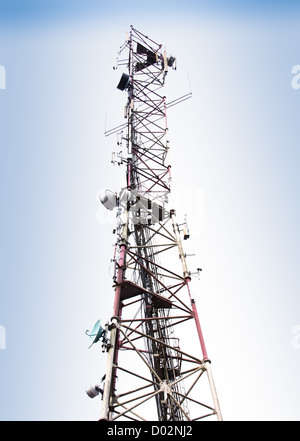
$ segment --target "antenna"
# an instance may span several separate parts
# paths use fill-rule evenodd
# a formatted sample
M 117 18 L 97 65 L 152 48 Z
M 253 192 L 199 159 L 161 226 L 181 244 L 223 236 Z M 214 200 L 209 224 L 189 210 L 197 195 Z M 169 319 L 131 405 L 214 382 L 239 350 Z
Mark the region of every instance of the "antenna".
M 118 66 L 127 67 L 127 72 L 122 74 L 117 87 L 127 100 L 126 122 L 106 133 L 106 137 L 116 132 L 123 148 L 127 150 L 127 157 L 121 162 L 125 165 L 126 187 L 119 192 L 106 190 L 100 200 L 106 208 L 116 212 L 116 241 L 113 262 L 115 266 L 113 280 L 114 293 L 106 300 L 112 302 L 112 314 L 106 328 L 109 339 L 105 336 L 106 360 L 105 382 L 103 387 L 93 386 L 89 393 L 93 397 L 100 393 L 102 397 L 100 420 L 117 421 L 127 420 L 144 421 L 194 421 L 202 419 L 222 419 L 220 408 L 196 303 L 190 291 L 191 278 L 182 244 L 180 227 L 177 223 L 175 207 L 168 207 L 166 202 L 170 193 L 171 170 L 165 159 L 169 149 L 167 140 L 166 109 L 191 97 L 191 93 L 168 103 L 162 91 L 169 68 L 176 70 L 176 59 L 162 50 L 162 46 L 131 26 L 129 36 L 119 53 Z M 187 240 L 190 236 L 185 216 L 183 239 Z

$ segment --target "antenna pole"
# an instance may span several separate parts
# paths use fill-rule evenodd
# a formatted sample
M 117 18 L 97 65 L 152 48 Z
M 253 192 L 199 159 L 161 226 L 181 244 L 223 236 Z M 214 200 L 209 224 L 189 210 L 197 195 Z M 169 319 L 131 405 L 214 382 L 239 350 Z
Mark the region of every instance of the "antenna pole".
M 168 210 L 167 201 L 171 190 L 170 164 L 166 160 L 170 146 L 166 137 L 168 132 L 166 112 L 168 108 L 191 97 L 190 93 L 168 103 L 163 92 L 164 83 L 171 70 L 176 68 L 176 59 L 162 50 L 162 46 L 131 26 L 129 37 L 120 51 L 118 65 L 129 73 L 123 74 L 117 88 L 127 94 L 125 113 L 126 123 L 106 132 L 107 136 L 115 132 L 127 147 L 127 158 L 120 158 L 120 165 L 126 163 L 126 185 L 118 192 L 108 191 L 102 202 L 109 209 L 117 209 L 117 241 L 115 249 L 114 293 L 113 314 L 107 328 L 111 335 L 106 344 L 107 356 L 103 399 L 100 419 L 111 421 L 123 420 L 146 421 L 197 421 L 203 419 L 222 419 L 219 403 L 196 305 L 190 291 L 191 275 L 188 268 L 174 209 Z M 184 240 L 190 237 L 185 220 Z M 200 349 L 192 343 L 199 340 Z M 203 393 L 202 385 L 206 381 L 207 387 Z

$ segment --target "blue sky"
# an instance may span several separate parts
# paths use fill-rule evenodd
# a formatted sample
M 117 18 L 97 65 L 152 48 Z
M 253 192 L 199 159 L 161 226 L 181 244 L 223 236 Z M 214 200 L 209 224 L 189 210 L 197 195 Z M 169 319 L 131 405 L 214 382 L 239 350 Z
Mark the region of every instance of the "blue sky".
M 50 1 L 30 0 L 23 1 L 17 0 L 2 0 L 0 4 L 1 16 L 1 21 L 6 22 L 28 22 L 34 20 L 42 20 L 44 21 L 71 18 L 78 16 L 94 16 L 95 14 L 99 16 L 124 17 L 145 14 L 156 17 L 162 14 L 169 14 L 164 17 L 167 20 L 179 13 L 185 16 L 191 16 L 195 13 L 202 15 L 208 14 L 214 16 L 244 16 L 252 15 L 256 17 L 260 15 L 265 19 L 273 17 L 277 15 L 290 17 L 299 11 L 299 4 L 296 0 L 282 1 L 245 1 L 241 2 L 234 0 L 215 0 L 208 2 L 201 0 L 190 0 L 183 3 L 178 0 L 172 2 L 155 0 L 150 4 L 136 1 L 132 1 L 129 7 L 124 8 L 124 2 L 118 0 L 114 0 L 110 2 L 105 2 L 101 0 L 54 0 Z
M 99 416 L 100 402 L 86 398 L 84 388 L 104 375 L 105 359 L 95 348 L 88 350 L 89 342 L 84 333 L 100 318 L 104 322 L 110 318 L 113 299 L 109 269 L 112 253 L 114 217 L 109 219 L 97 202 L 97 194 L 103 188 L 114 188 L 123 176 L 122 171 L 110 165 L 111 151 L 115 149 L 115 139 L 103 137 L 106 114 L 109 127 L 121 123 L 125 98 L 116 88 L 120 72 L 111 70 L 118 50 L 131 24 L 167 47 L 178 59 L 178 70 L 168 76 L 167 95 L 170 100 L 187 92 L 191 83 L 193 99 L 170 110 L 168 117 L 172 150 L 173 197 L 179 212 L 188 213 L 191 235 L 186 252 L 197 253 L 197 261 L 190 260 L 188 265 L 204 267 L 201 281 L 194 286 L 224 419 L 300 419 L 299 376 L 300 349 L 293 346 L 293 329 L 300 324 L 299 291 L 299 122 L 300 91 L 292 88 L 292 67 L 299 64 L 300 27 L 297 2 L 238 2 L 180 2 L 152 2 L 151 9 L 137 1 L 129 11 L 122 2 L 29 2 L 0 1 L 0 64 L 6 69 L 6 90 L 0 90 L 1 200 L 1 294 L 0 325 L 6 330 L 6 350 L 0 349 L 0 419 L 18 420 L 43 419 L 95 419 Z

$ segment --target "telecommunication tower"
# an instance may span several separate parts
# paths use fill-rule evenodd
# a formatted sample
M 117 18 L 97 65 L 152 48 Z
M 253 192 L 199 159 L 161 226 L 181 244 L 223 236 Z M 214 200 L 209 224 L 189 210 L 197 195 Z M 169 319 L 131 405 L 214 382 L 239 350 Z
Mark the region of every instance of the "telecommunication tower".
M 168 161 L 169 143 L 166 137 L 168 128 L 166 114 L 168 108 L 190 97 L 190 93 L 168 103 L 163 93 L 163 88 L 168 71 L 176 68 L 176 58 L 167 55 L 163 47 L 131 26 L 129 35 L 118 53 L 117 68 L 122 68 L 123 72 L 117 88 L 127 95 L 124 113 L 125 122 L 119 126 L 106 132 L 106 136 L 117 133 L 119 152 L 113 154 L 112 162 L 126 165 L 125 186 L 116 192 L 107 189 L 100 200 L 108 210 L 115 210 L 117 222 L 115 232 L 117 239 L 115 244 L 113 285 L 114 289 L 114 300 L 112 317 L 103 329 L 99 320 L 89 335 L 93 339 L 93 343 L 102 342 L 102 350 L 107 356 L 106 371 L 100 383 L 86 392 L 92 397 L 102 395 L 102 408 L 99 420 L 118 421 L 126 420 L 149 421 L 193 421 L 205 418 L 222 420 L 220 408 L 195 301 L 190 290 L 191 274 L 188 269 L 182 241 L 190 238 L 187 223 L 178 224 L 174 207 L 168 208 L 168 196 L 171 190 L 171 166 Z

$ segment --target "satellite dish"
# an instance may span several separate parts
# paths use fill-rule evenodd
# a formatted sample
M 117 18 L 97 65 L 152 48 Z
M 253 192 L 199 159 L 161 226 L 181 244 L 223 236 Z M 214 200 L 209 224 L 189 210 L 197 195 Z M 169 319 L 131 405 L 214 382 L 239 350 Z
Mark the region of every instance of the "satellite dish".
M 88 335 L 93 341 L 90 346 L 90 348 L 93 344 L 98 342 L 104 333 L 106 331 L 101 327 L 100 320 L 98 320 L 95 324 L 90 334 L 89 335 L 89 331 L 86 331 L 86 335 Z
M 91 398 L 94 398 L 100 394 L 100 393 L 103 394 L 103 389 L 98 385 L 94 385 L 96 386 L 90 386 L 90 388 L 86 389 L 86 391 L 87 395 Z
M 112 211 L 117 205 L 117 194 L 107 189 L 99 197 L 101 202 L 108 210 Z

